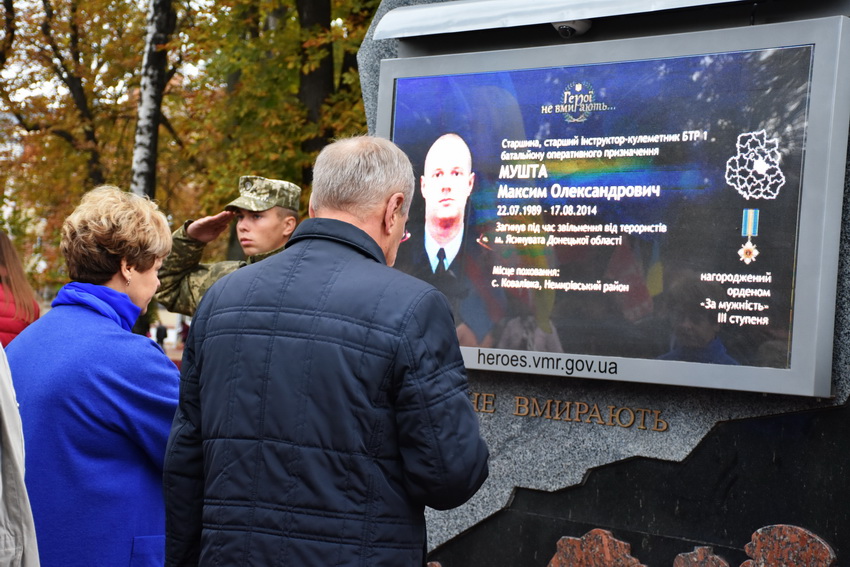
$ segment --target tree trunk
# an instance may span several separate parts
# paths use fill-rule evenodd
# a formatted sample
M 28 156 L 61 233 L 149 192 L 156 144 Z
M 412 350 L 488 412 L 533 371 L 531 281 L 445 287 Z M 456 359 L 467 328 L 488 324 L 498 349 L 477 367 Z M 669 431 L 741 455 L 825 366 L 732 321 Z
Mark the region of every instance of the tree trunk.
M 302 74 L 299 86 L 298 98 L 307 110 L 307 117 L 310 122 L 321 125 L 322 119 L 321 106 L 333 91 L 333 59 L 329 50 L 316 69 Z M 302 30 L 309 32 L 315 29 L 326 31 L 330 29 L 331 11 L 331 0 L 297 0 L 296 4 Z M 308 153 L 318 152 L 328 141 L 330 134 L 320 129 L 318 136 L 304 142 L 301 148 Z M 312 170 L 306 169 L 303 175 L 303 183 L 308 186 L 312 181 Z
M 133 154 L 131 191 L 154 199 L 156 190 L 156 172 L 159 126 L 161 119 L 161 105 L 167 78 L 167 51 L 166 46 L 174 31 L 176 23 L 176 15 L 173 9 L 172 0 L 150 0 L 147 25 L 147 36 L 144 55 L 139 100 L 138 115 Z

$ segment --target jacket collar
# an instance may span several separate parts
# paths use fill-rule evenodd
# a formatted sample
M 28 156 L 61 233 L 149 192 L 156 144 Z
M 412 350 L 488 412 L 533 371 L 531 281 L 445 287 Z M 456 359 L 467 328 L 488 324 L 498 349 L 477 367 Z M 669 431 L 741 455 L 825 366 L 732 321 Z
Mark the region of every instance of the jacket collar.
M 280 247 L 280 248 L 264 253 L 248 256 L 246 259 L 246 263 L 249 265 L 260 261 L 276 254 L 284 250 L 285 246 Z
M 311 218 L 303 221 L 296 229 L 285 246 L 287 248 L 302 240 L 319 238 L 334 241 L 351 247 L 380 263 L 386 264 L 384 253 L 372 237 L 362 230 L 351 224 L 334 219 L 320 218 Z
M 77 305 L 86 307 L 95 311 L 100 314 L 113 320 L 126 330 L 131 331 L 133 326 L 140 315 L 141 309 L 132 303 L 128 295 L 117 291 L 105 286 L 79 282 L 71 282 L 62 287 L 52 303 L 52 307 L 63 305 Z

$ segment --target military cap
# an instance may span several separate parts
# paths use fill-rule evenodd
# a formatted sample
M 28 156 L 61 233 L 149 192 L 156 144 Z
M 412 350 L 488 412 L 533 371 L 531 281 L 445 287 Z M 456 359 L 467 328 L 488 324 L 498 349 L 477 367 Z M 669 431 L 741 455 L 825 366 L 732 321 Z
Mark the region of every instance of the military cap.
M 235 207 L 255 212 L 268 210 L 275 206 L 279 206 L 299 212 L 299 208 L 301 189 L 300 187 L 288 181 L 269 179 L 257 176 L 241 176 L 239 180 L 239 186 L 240 196 L 225 206 L 226 210 Z

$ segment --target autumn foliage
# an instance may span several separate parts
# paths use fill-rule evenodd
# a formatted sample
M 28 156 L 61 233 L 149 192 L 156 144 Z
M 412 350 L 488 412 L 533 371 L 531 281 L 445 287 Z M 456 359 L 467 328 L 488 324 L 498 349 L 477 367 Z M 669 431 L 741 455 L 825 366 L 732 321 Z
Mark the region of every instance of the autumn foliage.
M 329 0 L 189 0 L 172 4 L 177 16 L 176 31 L 168 44 L 169 72 L 163 99 L 157 158 L 156 198 L 175 226 L 187 219 L 215 212 L 235 195 L 238 177 L 247 174 L 286 179 L 309 186 L 309 168 L 317 150 L 331 137 L 365 132 L 367 128 L 354 57 L 380 0 L 351 1 Z M 141 69 L 146 33 L 146 2 L 120 0 L 34 0 L 30 2 L 3 1 L 4 28 L 0 43 L 0 180 L 3 203 L 2 227 L 13 237 L 37 289 L 53 289 L 67 280 L 58 250 L 58 227 L 85 191 L 105 182 L 129 189 Z M 223 246 L 210 253 L 223 255 Z

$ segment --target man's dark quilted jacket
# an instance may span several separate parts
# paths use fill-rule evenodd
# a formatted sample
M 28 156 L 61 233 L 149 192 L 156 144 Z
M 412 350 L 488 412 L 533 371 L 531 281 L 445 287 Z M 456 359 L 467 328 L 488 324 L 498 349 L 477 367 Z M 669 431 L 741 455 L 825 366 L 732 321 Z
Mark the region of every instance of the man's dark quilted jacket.
M 447 300 L 430 285 L 386 266 L 382 250 L 366 233 L 350 224 L 328 219 L 310 219 L 300 225 L 284 252 L 235 272 L 214 285 L 201 301 L 184 355 L 180 406 L 175 419 L 166 457 L 167 565 L 404 567 L 422 565 L 425 531 L 423 508 L 449 509 L 468 501 L 488 476 L 488 451 L 479 434 L 477 418 L 468 397 L 466 377 Z

